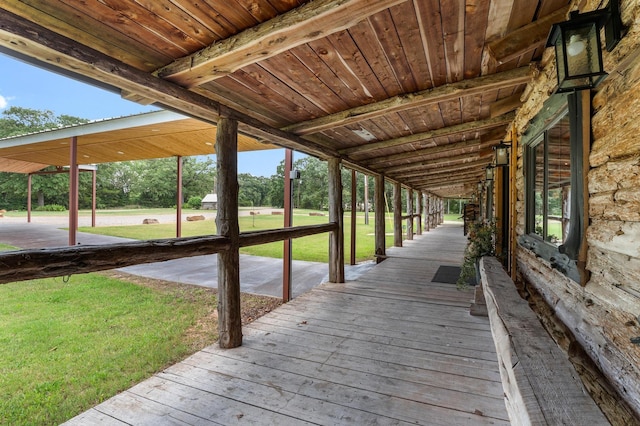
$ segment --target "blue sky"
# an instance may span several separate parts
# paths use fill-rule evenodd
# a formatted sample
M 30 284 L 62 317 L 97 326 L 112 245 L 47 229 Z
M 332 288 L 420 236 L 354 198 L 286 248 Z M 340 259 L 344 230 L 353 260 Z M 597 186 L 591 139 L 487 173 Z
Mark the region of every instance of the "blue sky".
M 50 110 L 56 115 L 69 115 L 92 120 L 117 117 L 152 111 L 155 107 L 142 105 L 121 99 L 119 95 L 95 87 L 22 62 L 0 53 L 0 113 L 12 106 L 41 110 Z M 270 176 L 276 173 L 276 167 L 284 157 L 284 150 L 274 150 L 244 153 L 239 153 L 239 173 L 250 173 L 256 176 Z M 299 158 L 299 154 L 293 156 Z

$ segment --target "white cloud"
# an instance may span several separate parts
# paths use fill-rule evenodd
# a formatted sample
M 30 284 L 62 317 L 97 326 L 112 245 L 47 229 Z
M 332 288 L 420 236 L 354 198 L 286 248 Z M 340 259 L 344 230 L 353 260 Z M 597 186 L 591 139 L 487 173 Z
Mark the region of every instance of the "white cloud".
M 7 107 L 8 103 L 8 99 L 1 95 L 0 96 L 0 109 L 3 109 Z

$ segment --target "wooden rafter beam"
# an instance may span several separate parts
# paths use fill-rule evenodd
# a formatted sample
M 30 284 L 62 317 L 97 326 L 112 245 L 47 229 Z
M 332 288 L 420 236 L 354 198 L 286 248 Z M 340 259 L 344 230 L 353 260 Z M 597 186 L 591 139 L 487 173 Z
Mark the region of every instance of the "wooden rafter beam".
M 451 172 L 445 176 L 434 177 L 426 176 L 417 176 L 413 178 L 406 180 L 407 184 L 412 185 L 421 185 L 431 183 L 438 184 L 440 183 L 455 182 L 472 178 L 476 179 L 476 180 L 481 178 L 483 173 L 480 171 L 470 171 L 472 172 L 458 173 Z
M 531 77 L 529 67 L 521 67 L 515 69 L 485 76 L 449 84 L 410 94 L 395 96 L 379 102 L 353 108 L 311 120 L 286 126 L 284 130 L 300 135 L 321 132 L 332 128 L 339 127 L 374 118 L 387 114 L 402 111 L 412 108 L 423 107 L 468 96 L 481 94 L 487 91 L 515 86 L 529 82 Z
M 245 66 L 277 55 L 298 46 L 346 29 L 374 14 L 403 2 L 404 0 L 314 0 L 299 7 L 209 46 L 195 53 L 179 59 L 155 72 L 158 77 L 172 81 L 184 87 L 194 87 L 227 75 Z
M 395 173 L 394 176 L 400 179 L 409 179 L 413 177 L 422 177 L 420 176 L 434 178 L 446 176 L 452 173 L 466 173 L 470 171 L 476 172 L 483 168 L 488 163 L 484 161 L 478 164 L 470 163 L 459 165 L 454 165 L 446 167 L 440 167 L 436 169 L 424 169 L 426 168 L 411 170 L 413 171 Z
M 444 159 L 422 161 L 386 167 L 381 167 L 376 170 L 380 173 L 390 176 L 394 175 L 399 172 L 410 170 L 423 169 L 436 169 L 455 165 L 487 163 L 487 157 L 470 156 L 465 154 L 460 156 L 443 158 Z
M 425 159 L 424 157 L 446 154 L 455 151 L 466 151 L 466 154 L 475 154 L 480 148 L 480 139 L 469 140 L 450 144 L 410 151 L 384 156 L 376 157 L 366 162 L 369 166 L 373 166 L 381 164 L 386 164 L 409 159 Z
M 550 31 L 551 25 L 565 20 L 570 7 L 568 6 L 561 8 L 554 12 L 514 31 L 502 38 L 489 43 L 488 50 L 493 58 L 500 64 L 508 62 L 526 53 L 544 46 Z
M 431 182 L 432 183 L 427 182 L 418 186 L 422 189 L 433 190 L 440 190 L 452 187 L 459 186 L 476 183 L 479 181 L 479 177 L 471 177 L 455 181 Z
M 245 114 L 234 110 L 201 95 L 137 69 L 63 36 L 0 8 L 0 45 L 67 70 L 113 86 L 129 93 L 137 93 L 142 97 L 200 119 L 215 124 L 220 116 L 226 116 L 244 123 L 240 128 L 245 132 L 259 138 L 268 135 L 270 141 L 276 144 L 294 149 L 323 158 L 339 155 L 324 146 L 305 140 L 294 134 L 275 128 Z
M 388 140 L 370 143 L 356 147 L 344 149 L 338 152 L 342 155 L 347 155 L 352 156 L 386 148 L 394 147 L 440 137 L 452 136 L 458 134 L 473 132 L 477 132 L 505 125 L 513 121 L 515 117 L 515 113 L 510 113 L 489 119 L 473 121 L 425 132 Z

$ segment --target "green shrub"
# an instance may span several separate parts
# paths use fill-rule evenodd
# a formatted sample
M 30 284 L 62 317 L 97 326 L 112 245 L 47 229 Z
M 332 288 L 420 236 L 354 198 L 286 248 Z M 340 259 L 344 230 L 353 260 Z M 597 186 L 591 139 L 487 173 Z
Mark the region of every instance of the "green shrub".
M 36 211 L 45 211 L 62 212 L 67 210 L 65 206 L 55 204 L 51 204 L 49 205 L 39 206 L 34 209 Z
M 185 204 L 186 209 L 187 208 L 196 209 L 200 209 L 201 207 L 202 199 L 203 198 L 195 196 L 191 196 Z

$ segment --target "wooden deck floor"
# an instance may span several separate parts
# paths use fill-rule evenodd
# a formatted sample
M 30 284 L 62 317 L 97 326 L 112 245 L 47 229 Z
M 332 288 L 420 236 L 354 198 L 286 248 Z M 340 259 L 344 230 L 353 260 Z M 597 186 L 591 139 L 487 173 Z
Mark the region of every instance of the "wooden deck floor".
M 459 266 L 465 241 L 460 226 L 443 225 L 405 244 L 405 248 L 388 250 L 391 257 L 354 282 L 322 285 L 245 327 L 243 347 L 225 351 L 211 346 L 71 420 L 68 424 L 78 425 L 99 424 L 262 424 L 284 425 L 295 424 L 354 425 L 389 424 L 463 425 L 509 424 L 504 402 L 495 351 L 487 319 L 469 316 L 471 292 L 458 291 L 455 285 L 434 283 L 430 281 L 440 265 Z

